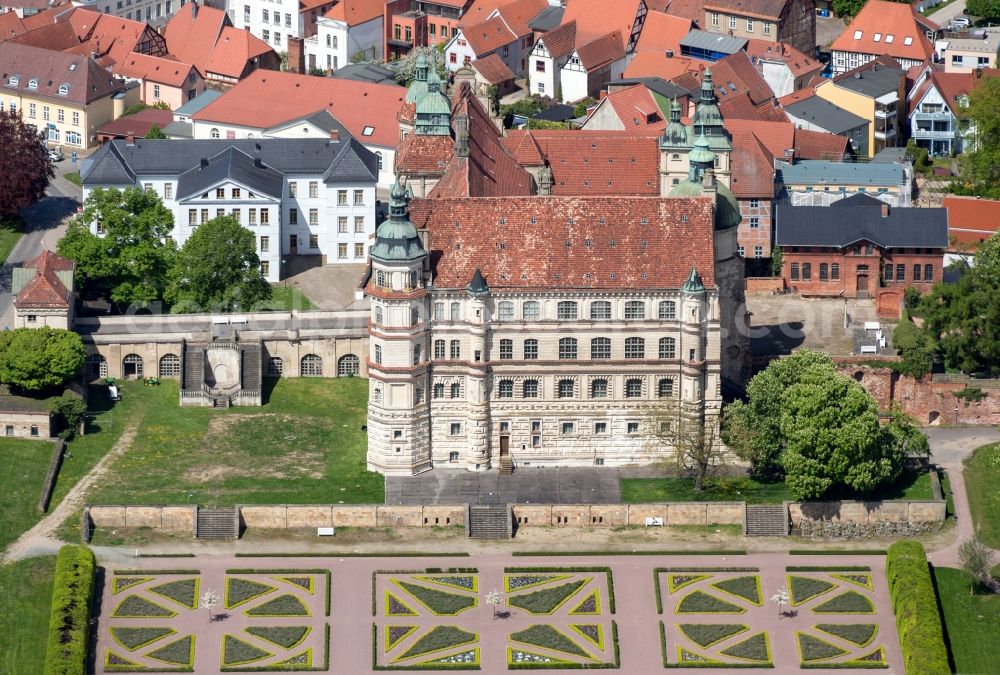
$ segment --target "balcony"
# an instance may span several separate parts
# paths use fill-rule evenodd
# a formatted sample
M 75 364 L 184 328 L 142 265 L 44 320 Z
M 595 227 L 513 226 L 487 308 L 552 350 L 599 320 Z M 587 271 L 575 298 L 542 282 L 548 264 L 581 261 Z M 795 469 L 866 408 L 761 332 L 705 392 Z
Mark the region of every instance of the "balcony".
M 894 138 L 896 135 L 896 128 L 890 128 L 885 130 L 876 129 L 874 133 L 874 138 L 881 140 L 888 140 Z
M 920 121 L 935 122 L 950 122 L 954 119 L 950 112 L 945 112 L 932 113 L 928 112 L 922 112 L 918 111 L 914 113 L 912 119 L 916 122 Z
M 894 106 L 887 108 L 881 106 L 877 106 L 875 110 L 875 116 L 878 118 L 883 119 L 896 116 L 897 110 Z
M 911 135 L 913 139 L 946 140 L 955 139 L 957 136 L 955 130 L 950 130 L 946 131 L 911 128 Z

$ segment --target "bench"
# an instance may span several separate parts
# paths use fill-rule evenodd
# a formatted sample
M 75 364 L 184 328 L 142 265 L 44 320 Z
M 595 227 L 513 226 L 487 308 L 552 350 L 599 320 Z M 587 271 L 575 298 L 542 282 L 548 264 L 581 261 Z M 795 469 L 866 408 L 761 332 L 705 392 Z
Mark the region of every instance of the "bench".
M 659 527 L 664 527 L 664 519 L 660 517 L 645 517 L 645 526 L 648 527 L 652 526 Z
M 877 345 L 864 345 L 860 347 L 860 352 L 862 355 L 867 354 L 877 354 Z
M 880 323 L 877 321 L 866 321 L 864 324 L 864 331 L 878 331 L 880 328 Z
M 317 527 L 317 536 L 335 536 L 335 527 Z

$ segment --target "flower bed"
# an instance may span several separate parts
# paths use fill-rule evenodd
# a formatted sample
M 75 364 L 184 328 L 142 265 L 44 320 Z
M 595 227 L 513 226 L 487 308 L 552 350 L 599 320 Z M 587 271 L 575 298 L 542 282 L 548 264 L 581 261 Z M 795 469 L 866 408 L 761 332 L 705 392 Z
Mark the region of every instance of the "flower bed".
M 799 652 L 803 663 L 827 660 L 841 656 L 850 653 L 845 649 L 841 648 L 826 641 L 797 631 L 796 635 Z
M 829 634 L 847 641 L 860 647 L 864 647 L 871 643 L 878 633 L 879 627 L 877 624 L 818 624 L 812 627 L 821 632 Z
M 111 615 L 114 618 L 121 618 L 125 617 L 134 618 L 171 618 L 176 616 L 176 612 L 151 601 L 136 595 L 129 595 L 115 608 Z
M 681 614 L 745 614 L 746 609 L 701 591 L 697 590 L 685 595 L 677 605 L 676 613 Z
M 240 665 L 257 662 L 275 655 L 271 652 L 261 649 L 234 636 L 226 634 L 223 638 L 221 660 L 222 667 Z
M 387 625 L 385 628 L 385 652 L 388 652 L 400 642 L 409 636 L 420 627 L 416 625 Z
M 385 591 L 385 612 L 386 616 L 417 616 L 417 613 L 411 608 L 389 591 Z
M 146 654 L 147 657 L 170 664 L 189 668 L 193 668 L 194 664 L 195 636 L 189 635 L 150 652 Z
M 823 603 L 814 607 L 811 611 L 818 614 L 874 614 L 876 611 L 875 606 L 869 598 L 854 591 L 847 591 L 830 599 Z
M 551 614 L 580 590 L 591 579 L 584 579 L 528 593 L 507 597 L 507 605 L 528 611 L 533 614 Z
M 427 575 L 418 577 L 417 579 L 449 587 L 475 592 L 478 590 L 477 577 L 470 575 Z
M 284 594 L 252 607 L 244 612 L 248 616 L 260 616 L 277 617 L 300 616 L 311 616 L 309 609 L 305 606 L 301 600 L 295 596 L 290 594 Z
M 173 628 L 165 627 L 142 627 L 138 628 L 126 627 L 112 627 L 110 630 L 110 635 L 115 642 L 129 651 L 134 651 L 153 643 L 165 637 L 175 634 L 176 632 Z
M 152 580 L 152 577 L 114 576 L 112 584 L 112 595 L 115 595 L 129 588 L 146 582 Z
M 311 626 L 251 626 L 244 629 L 246 633 L 264 640 L 285 649 L 291 649 L 297 646 L 303 642 L 309 634 L 311 630 Z
M 595 589 L 590 593 L 569 612 L 570 616 L 587 615 L 597 615 L 601 614 L 600 594 L 599 589 Z
M 811 577 L 806 577 L 794 575 L 790 575 L 787 577 L 791 606 L 798 606 L 812 599 L 831 591 L 837 587 L 837 585 L 828 581 Z
M 252 600 L 277 590 L 275 586 L 270 585 L 247 579 L 235 577 L 226 577 L 225 598 L 224 606 L 228 609 L 232 609 Z
M 475 596 L 460 595 L 394 579 L 393 583 L 403 589 L 430 611 L 436 615 L 453 616 L 478 605 L 478 600 Z
M 763 602 L 759 576 L 752 575 L 735 577 L 712 583 L 712 587 L 727 594 L 741 598 L 757 606 L 761 606 Z
M 519 574 L 513 575 L 509 574 L 505 576 L 505 588 L 508 593 L 551 582 L 563 580 L 569 578 L 569 575 L 543 574 Z
M 433 628 L 421 637 L 408 649 L 401 655 L 395 658 L 394 662 L 408 659 L 439 651 L 472 643 L 478 639 L 478 635 L 464 630 L 456 626 L 442 625 Z
M 189 578 L 170 582 L 151 587 L 146 590 L 174 601 L 183 606 L 192 609 L 197 609 L 198 605 L 198 598 L 199 582 L 198 578 Z
M 744 624 L 680 624 L 676 627 L 683 635 L 696 644 L 704 648 L 709 647 L 748 630 L 748 626 Z
M 736 644 L 721 651 L 721 654 L 735 658 L 760 663 L 770 663 L 771 657 L 767 632 L 760 632 Z
M 552 650 L 588 659 L 592 658 L 590 654 L 556 628 L 548 624 L 536 624 L 510 635 L 511 640 L 533 646 Z

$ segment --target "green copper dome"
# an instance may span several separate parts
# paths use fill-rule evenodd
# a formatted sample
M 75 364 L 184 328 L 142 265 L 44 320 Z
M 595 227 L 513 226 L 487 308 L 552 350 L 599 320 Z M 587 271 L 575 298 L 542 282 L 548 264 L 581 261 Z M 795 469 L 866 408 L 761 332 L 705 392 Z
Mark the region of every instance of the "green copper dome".
M 422 51 L 417 57 L 415 67 L 415 73 L 414 78 L 409 86 L 405 100 L 409 103 L 415 103 L 419 98 L 425 94 L 427 90 L 426 85 L 428 77 L 428 63 Z
M 716 203 L 715 226 L 715 230 L 725 230 L 737 226 L 742 220 L 742 218 L 737 200 L 728 186 L 721 182 L 717 182 L 716 187 L 717 194 Z
M 681 289 L 683 293 L 694 294 L 704 293 L 706 290 L 702 279 L 695 266 L 693 265 L 689 274 Z
M 451 102 L 441 89 L 441 81 L 436 71 L 432 69 L 427 78 L 425 93 L 417 99 L 415 106 L 415 132 L 420 135 L 438 135 L 443 136 L 450 135 Z
M 670 121 L 666 127 L 663 134 L 660 139 L 660 146 L 664 148 L 683 148 L 690 147 L 691 142 L 690 137 L 690 129 L 681 123 L 681 110 L 675 95 L 671 106 L 670 117 Z
M 695 141 L 693 150 L 689 154 L 689 162 L 698 165 L 703 169 L 714 166 L 716 155 L 711 150 L 708 142 L 703 133 Z
M 397 178 L 390 192 L 390 218 L 378 226 L 375 245 L 370 249 L 370 257 L 374 260 L 385 263 L 411 262 L 427 256 L 414 225 L 407 216 L 408 205 L 407 194 Z

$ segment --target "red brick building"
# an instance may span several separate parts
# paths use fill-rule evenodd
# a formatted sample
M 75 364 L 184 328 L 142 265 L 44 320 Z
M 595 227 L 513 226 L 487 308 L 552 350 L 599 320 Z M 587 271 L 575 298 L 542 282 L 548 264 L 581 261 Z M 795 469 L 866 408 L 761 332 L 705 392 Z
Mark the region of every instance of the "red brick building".
M 944 208 L 912 208 L 892 207 L 867 195 L 860 194 L 825 206 L 792 206 L 786 203 L 779 204 L 776 211 L 775 239 L 782 252 L 783 260 L 782 276 L 785 284 L 803 295 L 861 298 L 879 298 L 886 293 L 901 295 L 903 288 L 914 287 L 924 293 L 942 277 L 943 255 L 948 245 L 947 212 Z

